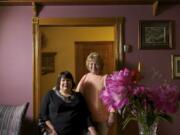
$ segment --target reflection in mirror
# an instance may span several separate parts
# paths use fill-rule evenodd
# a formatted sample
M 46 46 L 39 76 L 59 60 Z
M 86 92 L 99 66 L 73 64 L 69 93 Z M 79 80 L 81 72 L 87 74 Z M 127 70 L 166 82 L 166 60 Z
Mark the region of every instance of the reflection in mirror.
M 67 70 L 71 72 L 75 78 L 76 83 L 78 83 L 79 79 L 87 71 L 85 65 L 85 60 L 87 56 L 90 52 L 95 51 L 99 53 L 103 56 L 105 62 L 106 68 L 104 69 L 104 73 L 109 73 L 115 70 L 116 62 L 118 61 L 122 61 L 122 28 L 122 18 L 109 18 L 99 19 L 95 18 L 87 19 L 45 19 L 33 18 L 34 50 L 34 111 L 34 118 L 37 119 L 39 112 L 39 108 L 42 97 L 49 89 L 53 88 L 56 82 L 57 77 L 58 73 L 62 71 Z M 56 52 L 54 63 L 54 71 L 47 74 L 41 74 L 41 72 L 44 67 L 41 63 L 43 54 L 48 52 L 52 53 Z
M 85 74 L 87 72 L 85 64 L 85 60 L 88 54 L 93 51 L 97 52 L 103 56 L 105 63 L 106 66 L 104 68 L 104 73 L 111 72 L 115 69 L 114 47 L 114 27 L 110 26 L 104 27 L 98 26 L 100 27 L 71 27 L 47 26 L 43 26 L 45 27 L 40 27 L 41 36 L 42 40 L 41 49 L 42 54 L 44 54 L 44 52 L 55 52 L 57 53 L 56 58 L 54 64 L 55 62 L 54 72 L 51 72 L 47 74 L 42 74 L 40 80 L 40 88 L 41 97 L 50 89 L 52 89 L 55 85 L 57 78 L 59 72 L 67 70 L 71 72 L 76 80 L 76 85 L 84 73 Z M 48 67 L 53 66 L 53 61 L 49 61 L 47 60 L 52 60 L 54 59 L 49 57 L 46 61 L 45 61 Z M 41 67 L 42 71 L 44 71 L 44 67 L 42 64 Z M 76 41 L 82 41 L 80 42 L 76 43 L 78 42 Z

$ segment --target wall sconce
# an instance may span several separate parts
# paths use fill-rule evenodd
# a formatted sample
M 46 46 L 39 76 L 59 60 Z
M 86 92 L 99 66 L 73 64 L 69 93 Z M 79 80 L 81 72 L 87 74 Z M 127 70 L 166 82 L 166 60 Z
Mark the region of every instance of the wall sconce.
M 129 45 L 125 44 L 123 47 L 124 52 L 127 53 L 132 51 L 132 47 Z

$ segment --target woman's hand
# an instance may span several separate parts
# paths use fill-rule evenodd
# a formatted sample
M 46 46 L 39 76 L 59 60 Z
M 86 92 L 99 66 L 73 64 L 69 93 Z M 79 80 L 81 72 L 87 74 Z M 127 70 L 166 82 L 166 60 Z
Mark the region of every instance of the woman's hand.
M 45 122 L 47 126 L 47 130 L 50 135 L 58 135 L 54 128 L 54 127 L 50 121 L 48 120 Z
M 57 135 L 57 132 L 53 129 L 47 128 L 46 131 L 47 129 L 48 135 Z
M 111 127 L 115 121 L 115 118 L 116 116 L 114 112 L 111 112 L 109 115 L 107 123 L 109 128 L 110 127 Z
M 51 135 L 58 135 L 55 130 L 52 130 L 50 134 Z
M 88 130 L 90 134 L 91 135 L 98 135 L 98 134 L 94 127 L 92 126 L 91 125 L 88 129 Z

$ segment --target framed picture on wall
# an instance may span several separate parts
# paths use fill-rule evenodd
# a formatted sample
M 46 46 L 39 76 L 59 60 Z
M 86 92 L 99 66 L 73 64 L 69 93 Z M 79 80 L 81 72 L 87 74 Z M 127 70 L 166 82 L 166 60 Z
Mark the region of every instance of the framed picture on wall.
M 56 52 L 43 52 L 41 58 L 41 74 L 44 75 L 48 73 L 54 72 L 55 70 L 55 58 Z
M 180 79 L 180 55 L 171 55 L 171 59 L 172 71 L 172 78 L 175 79 Z
M 172 43 L 172 21 L 157 21 L 141 20 L 139 23 L 139 49 L 169 49 L 173 48 Z

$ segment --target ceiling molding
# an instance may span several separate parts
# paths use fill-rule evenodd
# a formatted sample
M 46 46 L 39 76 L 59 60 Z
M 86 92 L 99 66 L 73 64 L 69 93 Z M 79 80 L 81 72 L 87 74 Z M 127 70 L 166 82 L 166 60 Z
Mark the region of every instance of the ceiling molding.
M 156 2 L 156 0 L 1 0 L 0 3 L 0 5 L 32 5 L 32 2 L 38 3 L 42 5 L 124 5 L 137 5 L 148 4 L 152 4 Z M 178 0 L 157 0 L 162 4 L 180 4 L 180 1 Z

